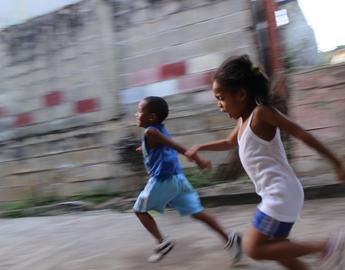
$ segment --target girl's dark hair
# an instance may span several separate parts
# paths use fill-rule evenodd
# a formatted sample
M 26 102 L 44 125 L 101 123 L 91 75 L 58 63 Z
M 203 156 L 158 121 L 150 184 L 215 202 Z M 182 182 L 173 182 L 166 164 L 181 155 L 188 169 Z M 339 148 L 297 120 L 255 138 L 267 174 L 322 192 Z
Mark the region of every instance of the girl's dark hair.
M 160 124 L 162 122 L 167 118 L 169 112 L 169 108 L 167 103 L 163 98 L 155 96 L 150 96 L 143 99 L 146 101 L 147 110 L 148 109 L 150 113 L 155 113 Z
M 224 61 L 221 65 L 216 71 L 214 76 L 214 80 L 218 83 L 223 90 L 228 91 L 237 91 L 241 88 L 245 88 L 250 96 L 255 102 L 259 104 L 270 105 L 271 102 L 269 81 L 266 75 L 256 66 L 252 63 L 248 55 L 243 55 L 236 57 L 230 57 Z

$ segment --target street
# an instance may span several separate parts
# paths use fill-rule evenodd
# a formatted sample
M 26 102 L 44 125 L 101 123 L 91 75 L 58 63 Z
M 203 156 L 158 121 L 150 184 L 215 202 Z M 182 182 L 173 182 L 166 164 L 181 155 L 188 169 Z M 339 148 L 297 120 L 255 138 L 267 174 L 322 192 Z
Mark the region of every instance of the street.
M 180 218 L 176 212 L 170 210 L 164 215 L 155 215 L 158 223 L 164 233 L 170 235 L 176 242 L 175 248 L 159 264 L 151 264 L 146 262 L 147 258 L 151 253 L 155 243 L 132 213 L 121 213 L 106 210 L 71 214 L 58 216 L 11 219 L 0 219 L 0 237 L 1 241 L 0 258 L 0 270 L 107 270 L 147 269 L 173 270 L 207 270 L 212 269 L 223 270 L 230 269 L 229 259 L 219 238 L 205 226 L 187 217 Z M 345 215 L 345 198 L 336 199 L 313 200 L 306 202 L 301 218 L 297 223 L 290 238 L 305 239 L 317 239 L 344 227 Z M 230 206 L 207 209 L 208 213 L 215 215 L 224 226 L 228 229 L 232 228 L 243 233 L 248 228 L 255 205 L 242 205 L 240 206 Z M 275 263 L 262 262 L 258 263 L 245 258 L 241 264 L 233 269 L 283 269 Z M 305 258 L 314 265 L 317 261 L 317 257 Z

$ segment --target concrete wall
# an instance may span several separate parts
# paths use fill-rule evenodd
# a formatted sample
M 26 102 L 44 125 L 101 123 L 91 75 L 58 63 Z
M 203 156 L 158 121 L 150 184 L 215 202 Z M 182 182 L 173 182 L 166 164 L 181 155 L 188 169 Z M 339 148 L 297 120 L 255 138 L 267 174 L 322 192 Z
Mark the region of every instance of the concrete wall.
M 345 94 L 345 65 L 328 66 L 293 74 L 289 78 L 291 83 L 290 91 L 289 110 L 291 118 L 307 130 L 313 134 L 340 156 L 345 158 L 345 102 L 344 98 Z M 330 172 L 334 173 L 333 167 L 323 158 L 313 150 L 298 141 L 292 140 L 292 161 L 295 168 L 300 175 L 314 176 L 331 171 Z
M 139 3 L 150 2 L 137 0 L 126 4 L 128 9 L 132 8 L 126 28 L 121 22 L 126 15 L 115 17 L 119 30 L 117 46 L 120 52 L 121 77 L 121 88 L 124 103 L 133 103 L 147 95 L 172 95 L 187 91 L 205 89 L 211 71 L 217 67 L 227 56 L 246 53 L 252 57 L 253 61 L 257 62 L 258 57 L 250 5 L 250 1 L 237 1 L 233 0 L 221 1 L 159 1 L 153 6 L 139 6 Z
M 134 151 L 142 131 L 134 125 L 134 116 L 137 101 L 148 95 L 164 96 L 170 105 L 171 112 L 166 124 L 177 141 L 187 146 L 226 137 L 235 124 L 218 110 L 210 89 L 210 77 L 214 69 L 229 55 L 248 53 L 257 64 L 258 56 L 249 0 L 181 0 L 134 0 L 130 1 L 110 0 L 86 0 L 56 12 L 31 20 L 21 25 L 11 27 L 1 32 L 0 53 L 1 60 L 0 117 L 0 203 L 37 197 L 54 196 L 68 197 L 77 194 L 118 192 L 136 189 L 144 184 L 145 180 L 139 156 Z M 308 130 L 316 134 L 338 153 L 344 156 L 344 107 L 343 96 L 345 67 L 340 65 L 290 75 L 290 116 Z M 318 155 L 294 140 L 290 159 L 300 175 L 313 175 L 329 169 Z M 216 165 L 226 163 L 228 159 L 228 153 L 207 153 L 206 157 L 211 159 Z M 184 168 L 194 166 L 181 157 Z
M 124 154 L 129 144 L 139 140 L 141 130 L 134 126 L 134 113 L 137 101 L 147 95 L 165 96 L 170 104 L 171 112 L 167 125 L 177 140 L 189 146 L 195 143 L 225 137 L 231 126 L 225 116 L 218 113 L 209 89 L 211 73 L 227 55 L 247 53 L 256 61 L 257 54 L 250 10 L 250 1 L 220 0 L 147 1 L 143 0 L 124 1 L 116 0 L 85 0 L 76 4 L 1 31 L 0 53 L 1 57 L 0 116 L 0 202 L 4 202 L 44 196 L 70 196 L 76 194 L 118 192 L 136 189 L 144 184 L 145 177 L 139 165 L 136 169 Z M 225 162 L 227 154 L 211 156 L 217 164 Z M 185 167 L 192 166 L 181 158 Z M 133 151 L 134 159 L 142 159 Z
M 116 73 L 117 65 L 116 52 L 113 48 L 113 39 L 116 34 L 112 35 L 112 15 L 105 3 L 93 1 L 84 1 L 47 15 L 33 19 L 23 24 L 10 27 L 1 32 L 0 53 L 1 57 L 0 68 L 1 66 L 0 106 L 1 110 L 0 141 L 47 133 L 103 121 L 118 117 L 119 111 L 118 98 L 115 91 L 118 87 Z

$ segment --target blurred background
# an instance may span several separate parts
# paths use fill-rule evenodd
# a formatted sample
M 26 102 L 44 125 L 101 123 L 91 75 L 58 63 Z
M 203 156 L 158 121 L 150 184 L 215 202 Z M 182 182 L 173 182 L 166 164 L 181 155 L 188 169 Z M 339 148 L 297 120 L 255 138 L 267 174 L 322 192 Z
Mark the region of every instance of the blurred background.
M 135 126 L 134 114 L 139 100 L 148 95 L 164 96 L 170 105 L 170 115 L 166 123 L 175 139 L 187 146 L 226 137 L 235 124 L 218 110 L 210 89 L 211 74 L 225 58 L 232 55 L 248 54 L 255 63 L 262 67 L 271 79 L 276 106 L 295 121 L 314 134 L 344 158 L 345 126 L 345 36 L 343 28 L 345 24 L 345 2 L 341 0 L 148 0 L 0 0 L 0 203 L 23 202 L 37 204 L 70 199 L 85 198 L 101 201 L 112 196 L 132 196 L 145 182 L 142 159 L 135 151 L 140 141 L 141 130 Z M 236 187 L 249 181 L 244 175 L 235 151 L 231 153 L 208 153 L 204 156 L 215 163 L 215 171 L 200 174 L 185 159 L 181 159 L 187 175 L 197 188 L 222 183 L 230 183 Z M 335 182 L 330 165 L 316 153 L 298 142 L 284 136 L 291 163 L 305 184 L 317 178 L 323 182 Z

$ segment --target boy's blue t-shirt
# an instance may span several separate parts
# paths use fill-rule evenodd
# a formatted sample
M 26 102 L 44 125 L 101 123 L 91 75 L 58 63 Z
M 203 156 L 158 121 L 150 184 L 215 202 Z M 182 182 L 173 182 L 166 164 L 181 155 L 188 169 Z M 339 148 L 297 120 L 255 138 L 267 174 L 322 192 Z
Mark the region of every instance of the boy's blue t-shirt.
M 162 179 L 169 176 L 178 174 L 183 173 L 178 159 L 178 154 L 176 150 L 172 148 L 162 144 L 160 144 L 151 149 L 147 146 L 146 142 L 146 138 L 144 136 L 142 143 L 142 151 L 144 159 L 144 163 L 149 177 L 154 177 Z M 159 131 L 165 136 L 169 138 L 172 136 L 170 134 L 163 124 L 158 124 L 156 125 L 151 125 L 147 128 L 155 128 Z

